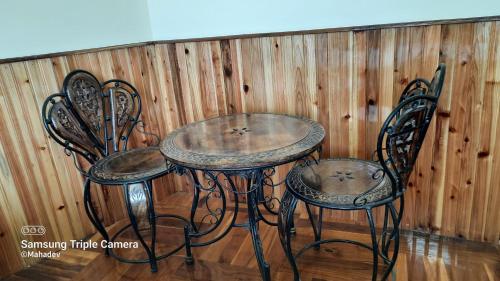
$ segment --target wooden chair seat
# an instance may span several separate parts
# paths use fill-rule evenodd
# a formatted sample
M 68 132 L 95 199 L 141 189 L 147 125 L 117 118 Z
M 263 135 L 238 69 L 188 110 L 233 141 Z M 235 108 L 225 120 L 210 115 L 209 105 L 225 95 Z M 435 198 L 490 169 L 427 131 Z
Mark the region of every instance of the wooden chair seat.
M 128 182 L 136 180 L 143 181 L 151 178 L 155 178 L 169 171 L 169 166 L 164 157 L 160 151 L 159 147 L 147 147 L 145 148 L 138 148 L 115 153 L 107 157 L 101 159 L 91 168 L 90 172 L 92 176 L 99 180 L 105 181 L 122 182 Z
M 390 179 L 384 174 L 383 169 L 377 162 L 348 158 L 339 158 L 322 160 L 317 164 L 296 166 L 289 174 L 287 178 L 287 185 L 289 189 L 294 195 L 311 204 L 331 208 L 339 208 L 352 207 L 358 203 L 366 204 L 387 198 L 391 196 L 392 189 Z

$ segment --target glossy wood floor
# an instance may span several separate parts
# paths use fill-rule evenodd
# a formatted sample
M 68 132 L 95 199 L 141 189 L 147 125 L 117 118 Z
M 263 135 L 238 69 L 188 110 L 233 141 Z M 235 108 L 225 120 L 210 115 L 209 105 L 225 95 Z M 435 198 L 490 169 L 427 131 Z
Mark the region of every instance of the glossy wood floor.
M 67 250 L 62 253 L 60 258 L 44 260 L 7 278 L 9 280 L 168 280 L 174 281 L 189 280 L 260 280 L 259 273 L 253 254 L 252 242 L 248 232 L 243 229 L 234 229 L 229 235 L 217 243 L 206 247 L 194 249 L 195 264 L 190 266 L 184 263 L 183 250 L 176 255 L 160 261 L 158 273 L 151 273 L 148 265 L 125 264 L 104 255 L 99 251 Z M 492 245 L 465 241 L 431 238 L 410 233 L 402 235 L 402 243 L 397 264 L 393 273 L 388 280 L 462 280 L 467 281 L 500 280 L 500 250 Z M 356 246 L 340 244 L 322 245 L 321 250 L 309 250 L 299 261 L 302 280 L 314 281 L 333 280 L 371 280 L 371 252 Z M 276 229 L 262 224 L 261 231 L 266 257 L 271 266 L 273 280 L 293 280 L 291 270 L 282 251 Z M 369 242 L 369 236 L 366 228 L 325 223 L 324 237 L 346 238 Z M 175 223 L 165 221 L 160 222 L 159 230 L 159 251 L 166 251 L 182 241 L 182 229 L 171 226 Z M 297 251 L 302 245 L 312 240 L 312 232 L 306 218 L 297 218 L 297 233 L 293 246 Z M 185 209 L 179 207 L 187 207 L 186 194 L 178 193 L 170 197 L 168 202 L 156 207 L 159 212 L 174 212 L 166 206 L 176 206 L 174 210 Z M 141 250 L 121 250 L 120 254 L 137 257 L 145 257 Z M 110 232 L 116 232 L 120 225 L 110 226 Z M 127 240 L 131 233 L 125 233 L 122 238 Z M 95 241 L 100 236 L 96 235 L 90 239 Z

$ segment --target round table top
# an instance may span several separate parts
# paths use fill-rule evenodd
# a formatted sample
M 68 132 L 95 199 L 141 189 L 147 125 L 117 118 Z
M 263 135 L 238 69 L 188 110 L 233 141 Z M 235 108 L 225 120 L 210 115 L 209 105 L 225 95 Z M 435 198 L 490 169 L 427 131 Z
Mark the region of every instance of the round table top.
M 324 128 L 318 123 L 309 119 L 294 116 L 262 113 L 254 114 L 240 114 L 224 116 L 193 123 L 178 129 L 167 136 L 160 145 L 161 151 L 167 159 L 178 165 L 191 168 L 210 170 L 236 170 L 275 166 L 297 160 L 314 151 L 320 144 L 324 138 L 325 134 Z

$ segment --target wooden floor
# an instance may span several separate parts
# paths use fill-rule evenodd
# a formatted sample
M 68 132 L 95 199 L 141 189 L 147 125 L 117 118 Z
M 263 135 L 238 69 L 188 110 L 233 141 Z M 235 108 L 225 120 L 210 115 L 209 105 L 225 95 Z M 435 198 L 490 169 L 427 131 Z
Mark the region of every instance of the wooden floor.
M 115 280 L 204 280 L 261 280 L 253 252 L 251 238 L 244 229 L 234 229 L 231 233 L 217 243 L 206 247 L 194 249 L 195 264 L 190 266 L 184 263 L 183 249 L 177 254 L 159 262 L 159 272 L 150 273 L 149 265 L 141 264 L 126 264 L 105 256 L 99 251 L 86 251 L 75 249 L 64 251 L 59 258 L 43 260 L 38 264 L 10 276 L 6 280 Z M 500 280 L 500 252 L 498 248 L 490 245 L 457 240 L 435 239 L 410 233 L 403 235 L 399 258 L 394 271 L 388 280 L 462 280 L 467 281 Z M 371 252 L 358 246 L 339 244 L 322 245 L 321 250 L 310 250 L 299 259 L 299 264 L 302 280 L 314 281 L 333 280 L 370 280 L 372 267 Z M 263 239 L 266 258 L 270 264 L 273 280 L 293 280 L 291 270 L 286 260 L 280 244 L 276 228 L 261 224 L 261 235 Z M 345 238 L 369 242 L 369 235 L 365 228 L 326 223 L 324 237 Z M 182 243 L 182 232 L 180 228 L 166 226 L 173 222 L 160 222 L 158 239 L 160 252 L 170 249 L 177 243 Z M 296 250 L 306 243 L 312 241 L 312 232 L 306 219 L 297 218 L 297 234 L 293 243 Z M 174 195 L 167 205 L 176 207 L 185 204 L 182 195 Z M 131 257 L 145 257 L 141 250 L 124 250 L 119 253 Z M 157 211 L 172 212 L 173 208 L 158 206 Z M 110 226 L 110 232 L 116 232 L 120 225 Z M 132 233 L 126 233 L 122 236 L 127 239 Z M 100 236 L 96 235 L 90 239 L 95 241 Z

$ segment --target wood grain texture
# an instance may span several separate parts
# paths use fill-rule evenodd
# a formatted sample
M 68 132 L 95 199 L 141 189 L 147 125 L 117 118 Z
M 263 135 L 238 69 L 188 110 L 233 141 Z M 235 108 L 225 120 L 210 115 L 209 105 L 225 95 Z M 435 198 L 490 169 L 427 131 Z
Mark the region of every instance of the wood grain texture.
M 33 262 L 19 258 L 20 226 L 28 224 L 43 224 L 48 230 L 45 239 L 62 240 L 84 237 L 94 231 L 84 213 L 82 203 L 82 180 L 60 147 L 46 136 L 40 117 L 40 107 L 45 97 L 59 90 L 65 75 L 76 68 L 93 72 L 100 81 L 115 78 L 127 80 L 137 87 L 143 100 L 143 118 L 146 128 L 164 137 L 174 129 L 188 123 L 230 113 L 253 112 L 287 113 L 304 116 L 320 122 L 327 129 L 323 157 L 344 156 L 370 158 L 381 123 L 408 82 L 417 77 L 430 78 L 439 61 L 447 64 L 447 74 L 440 103 L 408 188 L 403 228 L 498 244 L 500 229 L 500 67 L 500 21 L 476 22 L 385 28 L 246 38 L 235 38 L 197 42 L 161 43 L 0 64 L 0 225 L 0 276 Z M 95 203 L 107 225 L 125 217 L 121 192 L 111 187 L 96 190 Z M 191 190 L 187 181 L 168 175 L 157 181 L 156 197 L 160 201 L 173 192 Z M 324 215 L 328 220 L 357 224 L 366 224 L 365 214 L 332 212 Z M 153 140 L 140 134 L 132 134 L 131 147 L 147 146 Z M 286 175 L 287 168 L 279 168 L 276 173 L 280 178 Z

